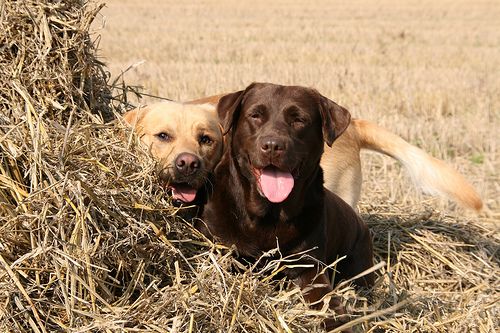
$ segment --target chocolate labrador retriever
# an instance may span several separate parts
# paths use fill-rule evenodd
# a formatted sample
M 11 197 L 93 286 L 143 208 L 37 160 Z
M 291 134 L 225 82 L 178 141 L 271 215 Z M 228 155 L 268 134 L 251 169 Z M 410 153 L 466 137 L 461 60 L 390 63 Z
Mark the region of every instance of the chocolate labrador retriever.
M 308 258 L 301 258 L 300 263 L 309 264 L 309 268 L 286 268 L 286 275 L 295 281 L 304 291 L 304 296 L 309 303 L 317 302 L 331 290 L 331 271 L 321 269 L 341 257 L 346 256 L 335 268 L 335 281 L 352 278 L 372 266 L 372 241 L 367 227 L 350 206 L 323 186 L 323 174 L 320 164 L 324 141 L 329 147 L 349 125 L 350 115 L 347 110 L 312 89 L 295 86 L 284 86 L 265 83 L 253 83 L 243 91 L 227 95 L 220 100 L 217 108 L 227 139 L 222 158 L 214 172 L 215 189 L 205 208 L 203 216 L 204 225 L 200 221 L 197 227 L 206 234 L 216 238 L 228 245 L 235 245 L 242 256 L 255 258 L 279 245 L 280 252 L 284 256 L 310 250 Z M 355 281 L 358 285 L 369 286 L 373 284 L 374 274 L 369 274 Z M 338 313 L 344 313 L 337 298 L 333 298 L 330 304 Z M 337 323 L 327 322 L 327 327 L 333 327 Z

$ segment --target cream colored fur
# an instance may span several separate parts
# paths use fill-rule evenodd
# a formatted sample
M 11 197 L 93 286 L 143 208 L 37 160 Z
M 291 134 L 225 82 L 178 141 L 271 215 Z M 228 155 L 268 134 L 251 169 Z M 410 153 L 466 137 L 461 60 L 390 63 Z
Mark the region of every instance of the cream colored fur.
M 368 121 L 354 118 L 345 134 L 340 137 L 345 140 L 337 140 L 331 150 L 326 147 L 322 162 L 322 166 L 325 172 L 325 186 L 336 193 L 354 207 L 358 200 L 360 194 L 361 172 L 359 166 L 359 149 L 366 149 L 376 151 L 392 157 L 401 162 L 410 175 L 415 184 L 421 188 L 427 194 L 444 196 L 459 203 L 463 206 L 477 210 L 482 209 L 482 200 L 471 184 L 460 174 L 442 161 L 431 156 L 422 150 L 410 144 L 398 136 Z M 350 145 L 355 148 L 348 152 L 344 145 Z M 342 163 L 341 159 L 347 159 Z
M 196 105 L 165 101 L 132 110 L 124 114 L 123 119 L 135 129 L 144 144 L 158 161 L 163 171 L 173 177 L 174 162 L 177 156 L 182 153 L 190 153 L 201 159 L 206 170 L 213 170 L 222 156 L 223 138 L 217 115 L 213 104 L 202 104 Z M 199 143 L 201 135 L 209 136 L 213 143 L 208 145 Z M 162 133 L 167 136 L 166 140 L 158 136 Z

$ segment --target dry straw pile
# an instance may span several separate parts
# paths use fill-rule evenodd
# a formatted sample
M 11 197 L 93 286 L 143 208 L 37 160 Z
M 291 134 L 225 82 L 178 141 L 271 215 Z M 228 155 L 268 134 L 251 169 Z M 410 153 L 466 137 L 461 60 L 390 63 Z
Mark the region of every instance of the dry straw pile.
M 329 313 L 308 311 L 297 289 L 284 282 L 270 279 L 278 266 L 276 262 L 254 267 L 243 267 L 235 261 L 233 251 L 206 241 L 184 221 L 174 218 L 175 211 L 155 182 L 153 161 L 137 146 L 135 138 L 116 120 L 108 122 L 128 107 L 124 95 L 112 96 L 116 89 L 110 86 L 104 65 L 98 61 L 89 26 L 100 9 L 95 3 L 79 0 L 54 1 L 4 0 L 0 5 L 0 330 L 7 332 L 97 331 L 220 332 L 321 332 L 320 320 Z M 418 209 L 409 214 L 396 207 L 362 207 L 374 235 L 377 262 L 387 261 L 378 271 L 379 279 L 373 291 L 360 294 L 347 285 L 340 285 L 335 291 L 345 298 L 359 330 L 462 332 L 466 331 L 493 332 L 498 325 L 498 236 L 489 228 L 470 221 L 443 216 L 436 212 L 424 214 Z

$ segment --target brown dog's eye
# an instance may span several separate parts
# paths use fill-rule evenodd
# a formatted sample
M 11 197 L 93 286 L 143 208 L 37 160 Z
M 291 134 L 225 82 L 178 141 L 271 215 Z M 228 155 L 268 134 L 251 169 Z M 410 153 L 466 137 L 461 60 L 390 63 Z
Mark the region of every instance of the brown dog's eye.
M 304 119 L 300 118 L 295 118 L 292 122 L 291 124 L 293 127 L 298 129 L 304 127 L 306 123 L 306 121 Z
M 167 133 L 163 132 L 160 133 L 156 135 L 160 140 L 165 141 L 169 141 L 171 138 Z
M 261 104 L 254 106 L 247 110 L 246 115 L 250 122 L 257 125 L 261 123 L 267 119 L 267 109 L 265 105 L 259 105 Z
M 256 125 L 260 125 L 263 121 L 263 114 L 259 112 L 253 112 L 248 115 L 249 119 L 250 122 Z
M 199 143 L 202 144 L 203 144 L 207 145 L 212 143 L 213 141 L 210 137 L 206 135 L 202 135 L 201 137 L 200 135 Z

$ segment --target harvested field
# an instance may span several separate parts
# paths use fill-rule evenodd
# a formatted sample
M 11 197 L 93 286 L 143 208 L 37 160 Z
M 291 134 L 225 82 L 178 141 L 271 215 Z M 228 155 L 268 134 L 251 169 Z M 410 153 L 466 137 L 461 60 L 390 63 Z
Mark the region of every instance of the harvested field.
M 375 121 L 459 169 L 479 189 L 487 209 L 478 216 L 444 200 L 420 195 L 396 162 L 376 154 L 363 154 L 364 188 L 360 211 L 374 233 L 377 284 L 370 292 L 357 292 L 348 284 L 340 284 L 334 291 L 347 302 L 355 332 L 496 332 L 499 328 L 499 222 L 500 218 L 498 136 L 500 125 L 500 55 L 500 7 L 494 2 L 357 1 L 348 3 L 287 1 L 165 1 L 111 0 L 102 11 L 97 3 L 77 0 L 60 2 L 3 0 L 0 5 L 0 330 L 7 332 L 89 332 L 322 332 L 320 321 L 331 312 L 308 310 L 298 289 L 284 281 L 271 281 L 279 263 L 243 268 L 234 258 L 233 250 L 209 242 L 178 217 L 154 175 L 154 162 L 118 117 L 126 108 L 155 99 L 122 93 L 124 85 L 143 86 L 142 93 L 183 100 L 240 89 L 255 80 L 312 86 L 349 109 L 354 115 Z

